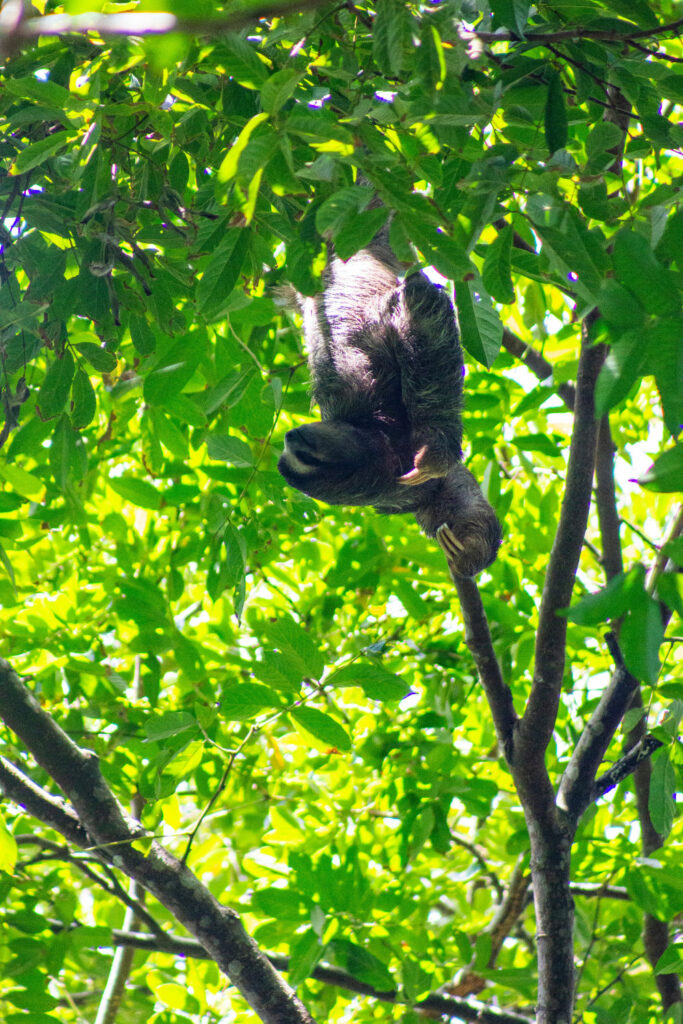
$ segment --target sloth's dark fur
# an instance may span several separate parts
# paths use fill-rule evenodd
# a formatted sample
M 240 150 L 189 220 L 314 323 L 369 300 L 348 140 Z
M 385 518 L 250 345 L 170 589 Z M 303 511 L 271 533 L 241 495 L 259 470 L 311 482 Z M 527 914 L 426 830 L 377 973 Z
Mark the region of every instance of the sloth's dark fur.
M 436 536 L 446 554 L 454 575 L 473 576 L 494 561 L 502 537 L 499 522 L 470 472 L 461 464 L 463 360 L 453 309 L 446 293 L 419 273 L 400 281 L 401 267 L 381 236 L 347 261 L 334 257 L 327 269 L 324 293 L 314 298 L 300 299 L 312 378 L 312 397 L 319 407 L 322 420 L 288 431 L 278 467 L 287 482 L 306 494 L 334 505 L 371 505 L 383 513 L 412 512 L 427 535 Z

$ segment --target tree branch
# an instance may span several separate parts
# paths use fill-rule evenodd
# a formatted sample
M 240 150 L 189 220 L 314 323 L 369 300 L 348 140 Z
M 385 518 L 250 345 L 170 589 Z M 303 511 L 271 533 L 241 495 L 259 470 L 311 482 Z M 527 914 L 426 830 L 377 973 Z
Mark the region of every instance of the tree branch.
M 518 719 L 513 703 L 511 690 L 504 680 L 500 666 L 494 651 L 489 628 L 479 591 L 475 582 L 471 579 L 453 575 L 452 579 L 456 587 L 465 625 L 465 641 L 472 655 L 491 710 L 499 746 L 509 762 L 512 755 L 513 735 Z
M 615 664 L 615 668 L 611 680 L 581 735 L 560 782 L 557 801 L 559 807 L 576 823 L 592 801 L 605 792 L 619 781 L 599 786 L 609 774 L 603 776 L 599 783 L 595 782 L 597 772 L 607 749 L 638 687 L 638 682 L 627 669 L 614 633 L 607 633 L 605 639 Z M 623 777 L 633 770 L 640 759 L 634 759 L 630 768 Z
M 479 1001 L 461 999 L 434 993 L 414 1005 L 414 1009 L 421 1011 L 427 1016 L 438 1015 L 469 1022 L 483 1022 L 487 1024 L 530 1024 L 530 1017 L 498 1010 Z M 167 934 L 161 937 L 115 929 L 112 933 L 113 944 L 201 959 L 210 958 L 203 946 L 194 940 L 178 938 Z M 374 998 L 379 1001 L 396 1005 L 406 1005 L 405 1001 L 398 991 L 382 992 L 358 980 L 341 969 L 319 964 L 312 969 L 310 977 L 321 982 Z M 290 957 L 278 955 L 268 955 L 269 960 L 277 970 L 285 972 L 289 970 Z
M 92 845 L 90 837 L 85 829 L 81 825 L 76 816 L 61 798 L 50 795 L 35 783 L 18 768 L 4 757 L 0 757 L 0 791 L 33 816 L 64 836 L 69 842 L 82 848 Z
M 579 27 L 551 32 L 530 32 L 523 37 L 511 31 L 490 32 L 473 30 L 460 30 L 459 35 L 463 40 L 476 39 L 486 43 L 507 42 L 520 42 L 531 45 L 540 42 L 553 42 L 567 40 L 589 39 L 610 42 L 627 43 L 631 40 L 661 35 L 671 32 L 673 34 L 683 26 L 683 18 L 654 28 L 621 32 L 612 30 L 602 30 Z
M 294 0 L 257 4 L 252 8 L 218 17 L 180 17 L 168 12 L 133 12 L 105 14 L 90 12 L 78 15 L 52 14 L 23 18 L 20 13 L 23 3 L 11 0 L 3 10 L 4 19 L 0 24 L 6 36 L 5 46 L 9 42 L 34 40 L 42 36 L 61 36 L 68 33 L 86 34 L 92 32 L 104 37 L 119 36 L 151 36 L 180 32 L 197 36 L 213 36 L 221 32 L 233 32 L 266 18 L 279 17 L 321 7 L 326 0 Z
M 535 670 L 528 704 L 518 729 L 516 754 L 533 774 L 535 765 L 542 761 L 555 724 L 565 663 L 566 619 L 556 613 L 569 605 L 588 519 L 595 455 L 597 428 L 594 412 L 594 395 L 595 383 L 605 355 L 604 347 L 590 345 L 588 332 L 595 315 L 590 313 L 582 325 L 582 342 L 577 377 L 574 425 L 570 450 L 565 491 L 557 531 L 549 561 L 541 603 L 535 651 Z
M 589 802 L 593 802 L 599 798 L 634 772 L 638 765 L 643 761 L 650 758 L 652 754 L 663 745 L 661 741 L 652 736 L 644 736 L 635 746 L 600 777 L 593 785 Z
M 111 853 L 114 864 L 154 895 L 203 946 L 265 1024 L 314 1024 L 312 1016 L 247 933 L 235 911 L 221 905 L 191 871 L 156 841 L 148 842 L 139 826 L 128 823 L 102 775 L 95 755 L 77 747 L 41 707 L 7 662 L 0 660 L 0 717 L 21 739 L 34 758 L 68 796 L 88 834 L 85 845 L 91 846 L 90 835 L 100 847 Z
M 517 358 L 541 381 L 552 379 L 553 371 L 552 364 L 532 347 L 524 342 L 505 327 L 503 334 L 502 344 L 506 350 Z M 555 386 L 558 393 L 568 408 L 573 412 L 575 401 L 575 387 L 568 383 L 560 383 Z

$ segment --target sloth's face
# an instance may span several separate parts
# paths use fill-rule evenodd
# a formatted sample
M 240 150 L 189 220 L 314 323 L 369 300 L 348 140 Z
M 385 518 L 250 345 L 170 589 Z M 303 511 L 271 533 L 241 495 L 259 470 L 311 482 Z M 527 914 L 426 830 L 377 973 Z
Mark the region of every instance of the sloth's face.
M 377 428 L 362 429 L 340 421 L 327 421 L 307 424 L 286 433 L 284 450 L 277 467 L 289 484 L 312 497 L 334 504 L 364 505 L 374 503 L 394 487 L 399 469 L 396 458 L 385 435 Z

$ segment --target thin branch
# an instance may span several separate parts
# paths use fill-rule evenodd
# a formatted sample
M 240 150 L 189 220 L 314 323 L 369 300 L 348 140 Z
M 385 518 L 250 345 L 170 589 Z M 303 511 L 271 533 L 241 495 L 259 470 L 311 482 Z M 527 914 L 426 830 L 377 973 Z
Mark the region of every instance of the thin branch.
M 601 883 L 581 883 L 571 882 L 570 885 L 571 894 L 586 897 L 604 897 L 626 901 L 630 901 L 631 898 L 626 887 L 609 885 Z
M 65 837 L 69 842 L 82 848 L 93 845 L 87 831 L 83 829 L 76 816 L 63 800 L 48 793 L 35 783 L 18 768 L 4 757 L 0 757 L 0 791 L 39 820 Z
M 503 334 L 502 344 L 506 350 L 517 358 L 541 381 L 552 379 L 553 371 L 553 365 L 532 347 L 524 342 L 505 327 Z M 555 386 L 558 393 L 568 408 L 573 412 L 575 400 L 575 387 L 568 383 L 560 383 Z
M 509 31 L 501 31 L 491 32 L 460 29 L 459 34 L 463 40 L 477 39 L 485 43 L 508 42 L 520 42 L 531 45 L 540 42 L 551 42 L 569 40 L 587 39 L 623 43 L 634 39 L 647 38 L 668 33 L 674 33 L 683 27 L 683 18 L 679 20 L 653 28 L 622 32 L 611 30 L 602 30 L 579 27 L 551 32 L 530 32 L 522 38 L 516 33 Z
M 594 393 L 596 380 L 605 356 L 604 347 L 591 345 L 587 334 L 595 315 L 589 314 L 582 324 L 582 342 L 577 377 L 574 424 L 570 449 L 565 490 L 558 526 L 548 565 L 541 603 L 536 643 L 534 676 L 526 710 L 520 724 L 517 737 L 519 764 L 526 765 L 532 787 L 528 795 L 533 797 L 534 766 L 542 761 L 555 724 L 564 670 L 567 621 L 557 613 L 569 605 L 588 519 L 594 466 L 597 429 L 594 411 Z
M 127 821 L 101 774 L 96 756 L 78 747 L 38 703 L 8 663 L 0 659 L 0 717 L 20 738 L 35 759 L 64 791 L 86 829 L 101 849 L 115 846 L 115 865 L 151 892 L 203 946 L 265 1024 L 314 1024 L 314 1020 L 297 996 L 281 977 L 245 930 L 237 912 L 220 904 L 192 872 L 160 844 L 147 838 L 137 823 Z
M 471 652 L 490 707 L 499 744 L 509 762 L 512 755 L 513 734 L 518 718 L 513 703 L 511 690 L 504 680 L 501 669 L 494 650 L 487 620 L 480 594 L 475 582 L 469 578 L 453 576 L 461 607 L 465 626 L 465 641 Z
M 648 735 L 644 737 L 625 755 L 601 776 L 597 779 L 593 785 L 590 797 L 590 802 L 594 802 L 634 772 L 638 765 L 643 761 L 651 757 L 652 753 L 662 746 L 662 742 L 653 736 Z
M 434 1014 L 469 1022 L 483 1022 L 487 1024 L 530 1024 L 529 1017 L 496 1009 L 478 1001 L 470 1001 L 434 993 L 414 1004 L 414 1008 L 430 1016 Z M 130 946 L 150 951 L 168 952 L 179 956 L 208 959 L 209 955 L 202 945 L 191 939 L 176 938 L 168 933 L 161 938 L 115 929 L 112 933 L 113 944 Z M 319 964 L 311 970 L 310 978 L 394 1005 L 403 1005 L 408 1001 L 397 991 L 382 992 L 358 980 L 341 969 Z M 269 954 L 268 958 L 277 970 L 285 972 L 289 971 L 289 957 Z
M 68 33 L 86 34 L 93 32 L 103 37 L 122 36 L 153 36 L 179 32 L 191 35 L 212 37 L 221 32 L 233 32 L 263 20 L 316 9 L 322 6 L 325 0 L 289 0 L 285 2 L 260 4 L 248 9 L 218 17 L 180 17 L 168 12 L 123 13 L 101 14 L 92 11 L 80 15 L 50 14 L 35 17 L 10 19 L 9 12 L 2 27 L 7 37 L 5 43 L 20 40 L 35 40 L 42 36 L 61 36 Z
M 615 633 L 607 633 L 605 639 L 616 668 L 609 683 L 581 735 L 561 780 L 558 793 L 558 806 L 569 814 L 573 820 L 577 821 L 595 797 L 596 775 L 605 753 L 638 687 L 638 680 L 627 670 Z M 600 795 L 612 787 L 608 786 L 596 794 Z M 636 760 L 631 769 L 635 768 Z

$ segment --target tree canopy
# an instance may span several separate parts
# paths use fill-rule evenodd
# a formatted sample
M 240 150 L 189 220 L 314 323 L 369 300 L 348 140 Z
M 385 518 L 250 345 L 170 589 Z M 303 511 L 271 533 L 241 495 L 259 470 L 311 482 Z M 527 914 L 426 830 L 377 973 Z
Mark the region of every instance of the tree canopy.
M 683 709 L 680 675 L 683 450 L 676 440 L 683 418 L 681 130 L 683 23 L 674 0 L 488 0 L 256 3 L 6 0 L 0 11 L 0 336 L 0 628 L 1 632 L 0 1013 L 11 1024 L 271 1022 L 463 1021 L 622 1024 L 683 1020 L 679 979 L 682 832 L 674 801 L 683 755 L 677 735 Z M 312 418 L 301 322 L 279 300 L 283 284 L 316 295 L 331 245 L 343 259 L 363 248 L 386 223 L 397 258 L 452 286 L 466 358 L 465 459 L 497 511 L 506 535 L 497 561 L 475 581 L 450 578 L 441 550 L 409 518 L 317 503 L 287 486 L 275 469 L 285 431 Z

